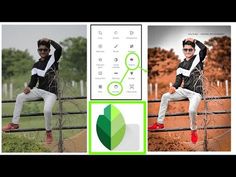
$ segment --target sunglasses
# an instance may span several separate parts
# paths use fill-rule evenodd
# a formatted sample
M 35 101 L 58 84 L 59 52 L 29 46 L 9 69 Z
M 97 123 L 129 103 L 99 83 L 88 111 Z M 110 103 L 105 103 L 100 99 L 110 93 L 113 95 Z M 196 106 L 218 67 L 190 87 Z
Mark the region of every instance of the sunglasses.
M 186 52 L 188 51 L 191 52 L 194 50 L 191 48 L 184 48 L 183 51 Z
M 41 52 L 43 51 L 46 52 L 49 50 L 46 48 L 41 49 L 43 48 L 39 48 L 38 51 Z

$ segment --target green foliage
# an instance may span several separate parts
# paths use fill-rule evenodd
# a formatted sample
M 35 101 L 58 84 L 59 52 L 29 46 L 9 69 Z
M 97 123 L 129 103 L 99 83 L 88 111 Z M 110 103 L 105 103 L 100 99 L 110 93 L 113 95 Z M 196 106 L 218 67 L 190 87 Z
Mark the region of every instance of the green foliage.
M 5 152 L 50 152 L 50 151 L 38 143 L 34 140 L 29 139 L 21 136 L 21 137 L 11 134 L 5 134 L 4 132 L 2 140 L 2 151 Z
M 17 50 L 13 48 L 8 48 L 10 49 L 3 49 L 2 52 L 2 77 L 5 79 L 10 78 L 13 76 L 21 75 L 25 73 L 26 71 L 30 71 L 32 67 L 34 62 L 33 57 L 29 54 L 27 50 L 25 51 Z
M 78 37 L 76 38 L 68 38 L 64 40 L 61 44 L 63 47 L 63 52 L 60 65 L 60 75 L 65 79 L 66 77 L 66 80 L 74 80 L 78 82 L 80 80 L 86 80 L 86 76 L 87 62 L 86 64 L 87 43 L 86 39 L 82 37 Z
M 63 51 L 61 59 L 60 68 L 60 76 L 68 81 L 74 80 L 75 81 L 83 80 L 86 81 L 86 75 L 87 65 L 86 61 L 87 47 L 87 43 L 86 38 L 80 37 L 75 38 L 68 38 L 64 40 L 61 44 L 63 47 Z M 2 49 L 2 75 L 4 82 L 14 79 L 15 77 L 19 77 L 24 76 L 24 82 L 30 80 L 30 72 L 32 67 L 34 63 L 33 57 L 29 54 L 27 50 L 23 51 L 12 48 Z M 25 79 L 26 73 L 27 75 L 27 79 Z

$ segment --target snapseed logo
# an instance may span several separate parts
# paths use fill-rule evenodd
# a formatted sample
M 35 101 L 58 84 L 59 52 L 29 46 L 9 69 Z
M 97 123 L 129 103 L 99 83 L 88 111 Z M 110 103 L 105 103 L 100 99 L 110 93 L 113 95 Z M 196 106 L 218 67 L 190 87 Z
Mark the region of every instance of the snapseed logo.
M 99 115 L 96 126 L 97 136 L 98 134 L 99 139 L 104 146 L 110 150 L 112 150 L 119 145 L 122 140 L 124 137 L 126 129 L 126 126 L 124 118 L 122 114 L 114 105 L 110 104 L 104 108 L 104 115 Z

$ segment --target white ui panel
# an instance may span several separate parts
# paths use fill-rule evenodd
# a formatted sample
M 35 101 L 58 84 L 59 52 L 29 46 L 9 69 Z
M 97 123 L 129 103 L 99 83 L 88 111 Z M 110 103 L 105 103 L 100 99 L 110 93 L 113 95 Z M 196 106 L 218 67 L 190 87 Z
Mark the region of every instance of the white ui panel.
M 90 92 L 91 100 L 99 100 L 108 99 L 115 100 L 120 99 L 124 100 L 133 99 L 141 100 L 142 98 L 142 54 L 142 25 L 91 25 L 91 38 L 90 47 L 91 51 L 90 68 Z

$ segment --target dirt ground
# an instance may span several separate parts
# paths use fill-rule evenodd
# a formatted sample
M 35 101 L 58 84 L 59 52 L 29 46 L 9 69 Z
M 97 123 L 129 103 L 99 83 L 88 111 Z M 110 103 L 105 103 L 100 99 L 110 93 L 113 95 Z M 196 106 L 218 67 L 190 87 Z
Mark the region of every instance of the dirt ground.
M 65 139 L 64 142 L 64 151 L 62 152 L 71 153 L 83 153 L 87 152 L 87 130 L 84 130 L 74 136 L 68 139 Z M 45 146 L 48 148 L 53 152 L 58 152 L 58 144 L 56 142 L 52 142 L 54 143 Z

